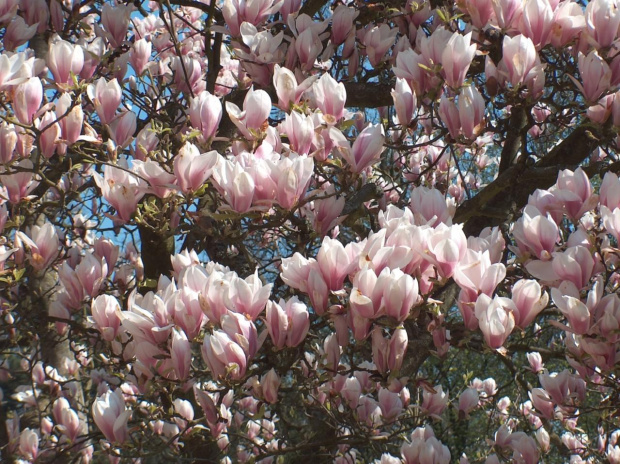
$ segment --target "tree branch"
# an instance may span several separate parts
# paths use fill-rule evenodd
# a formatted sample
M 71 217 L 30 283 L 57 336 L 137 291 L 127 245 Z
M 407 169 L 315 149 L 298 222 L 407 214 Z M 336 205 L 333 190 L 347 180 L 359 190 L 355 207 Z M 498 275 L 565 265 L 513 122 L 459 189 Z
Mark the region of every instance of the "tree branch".
M 611 136 L 606 128 L 585 123 L 578 127 L 536 164 L 529 166 L 523 164 L 513 165 L 508 168 L 482 190 L 473 198 L 465 202 L 458 208 L 454 217 L 454 222 L 464 224 L 464 230 L 467 235 L 478 235 L 486 227 L 491 227 L 506 223 L 510 220 L 513 214 L 527 203 L 529 196 L 537 189 L 547 189 L 556 182 L 558 173 L 563 169 L 576 169 L 580 163 L 590 156 L 593 151 Z

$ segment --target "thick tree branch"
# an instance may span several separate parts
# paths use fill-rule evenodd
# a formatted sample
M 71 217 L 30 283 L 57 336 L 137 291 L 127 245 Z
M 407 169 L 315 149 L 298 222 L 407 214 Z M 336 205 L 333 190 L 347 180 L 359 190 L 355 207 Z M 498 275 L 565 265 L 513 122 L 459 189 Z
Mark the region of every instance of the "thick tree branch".
M 499 169 L 500 174 L 506 171 L 509 167 L 515 163 L 519 151 L 522 145 L 522 132 L 527 126 L 527 113 L 529 110 L 522 106 L 514 106 L 512 109 L 508 124 L 508 129 L 506 132 L 506 137 L 500 158 Z
M 347 95 L 346 106 L 351 107 L 355 107 L 374 108 L 393 105 L 393 100 L 391 96 L 392 85 L 377 83 L 349 82 L 344 84 Z
M 558 173 L 563 169 L 574 169 L 589 156 L 610 135 L 605 128 L 599 127 L 584 123 L 578 127 L 567 137 L 537 163 L 531 166 L 520 164 L 511 166 L 499 175 L 496 179 L 479 192 L 475 197 L 462 204 L 457 210 L 454 218 L 455 222 L 464 224 L 464 230 L 467 235 L 478 235 L 486 227 L 491 227 L 506 223 L 510 220 L 512 215 L 526 204 L 529 196 L 537 189 L 547 189 L 556 182 Z

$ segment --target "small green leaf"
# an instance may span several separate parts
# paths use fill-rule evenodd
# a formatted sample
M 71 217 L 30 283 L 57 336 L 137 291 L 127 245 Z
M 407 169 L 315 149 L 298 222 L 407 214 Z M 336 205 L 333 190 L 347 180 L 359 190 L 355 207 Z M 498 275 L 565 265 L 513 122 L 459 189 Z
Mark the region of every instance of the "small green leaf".
M 150 278 L 146 278 L 140 285 L 140 287 L 147 288 L 156 288 L 157 286 L 157 280 Z
M 22 279 L 25 273 L 25 268 L 22 268 L 18 269 L 14 269 L 13 272 L 13 276 L 16 282 Z

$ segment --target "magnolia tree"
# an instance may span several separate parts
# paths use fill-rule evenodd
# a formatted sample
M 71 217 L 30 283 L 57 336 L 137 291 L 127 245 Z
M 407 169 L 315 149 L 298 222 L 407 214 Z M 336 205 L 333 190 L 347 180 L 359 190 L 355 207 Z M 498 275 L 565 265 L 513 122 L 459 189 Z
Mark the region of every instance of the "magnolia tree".
M 439 464 L 457 463 L 620 463 L 620 249 L 620 161 L 617 153 L 620 124 L 620 6 L 616 0 L 498 0 L 359 2 L 308 0 L 140 1 L 111 3 L 98 0 L 0 0 L 0 241 L 0 442 L 3 462 L 71 463 L 106 462 L 303 462 Z

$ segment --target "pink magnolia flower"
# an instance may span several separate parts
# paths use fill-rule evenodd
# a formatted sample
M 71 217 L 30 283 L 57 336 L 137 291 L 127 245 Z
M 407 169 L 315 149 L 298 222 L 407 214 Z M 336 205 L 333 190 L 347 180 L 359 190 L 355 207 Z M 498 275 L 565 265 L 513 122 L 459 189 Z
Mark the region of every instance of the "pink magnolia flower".
M 351 149 L 345 146 L 339 149 L 339 152 L 351 167 L 352 173 L 359 173 L 368 167 L 378 162 L 383 151 L 385 140 L 383 126 L 371 124 L 362 131 L 357 137 Z
M 299 301 L 297 297 L 293 297 L 287 301 L 281 299 L 278 304 L 271 301 L 267 302 L 266 317 L 266 323 L 268 331 L 274 344 L 279 350 L 285 346 L 290 347 L 298 346 L 305 338 L 308 332 L 310 325 L 309 314 L 306 305 Z
M 401 445 L 401 455 L 405 464 L 449 464 L 451 459 L 451 454 L 447 446 L 443 445 L 435 436 L 434 431 L 430 425 L 423 427 L 419 427 L 414 430 L 410 437 L 410 441 Z
M 147 157 L 148 153 L 155 150 L 159 142 L 156 132 L 147 126 L 142 129 L 137 135 L 135 141 L 132 154 L 135 160 L 145 161 Z
M 459 263 L 456 268 L 453 276 L 456 283 L 467 293 L 469 301 L 475 301 L 479 292 L 492 297 L 496 286 L 506 277 L 506 270 L 503 263 L 499 263 L 491 264 L 490 255 L 488 251 L 482 252 L 478 252 L 468 249 L 465 256 Z
M 110 443 L 123 443 L 129 438 L 129 434 L 127 426 L 127 422 L 132 414 L 131 410 L 126 408 L 125 402 L 120 388 L 113 391 L 108 391 L 96 399 L 92 406 L 92 415 L 95 423 Z
M 314 209 L 308 212 L 311 219 L 314 230 L 318 232 L 321 237 L 323 237 L 343 220 L 341 217 L 342 212 L 345 205 L 345 197 L 329 196 L 330 197 L 314 200 L 312 204 Z M 333 193 L 333 186 L 330 193 Z
M 102 237 L 100 237 L 93 243 L 94 253 L 97 257 L 104 259 L 108 269 L 108 278 L 112 273 L 118 260 L 119 252 L 119 247 L 110 240 Z
M 145 194 L 146 188 L 143 181 L 128 171 L 126 164 L 121 160 L 118 167 L 107 165 L 104 168 L 104 175 L 102 176 L 96 172 L 92 173 L 94 181 L 101 191 L 104 197 L 116 210 L 119 216 L 122 221 L 129 221 L 139 202 Z
M 620 208 L 620 181 L 617 175 L 609 171 L 605 175 L 600 186 L 600 204 L 607 207 L 608 209 L 612 211 L 617 208 Z
M 137 75 L 141 75 L 146 69 L 150 60 L 152 51 L 152 43 L 143 38 L 135 41 L 129 53 L 129 60 Z
M 544 368 L 544 364 L 541 356 L 540 353 L 536 352 L 531 352 L 533 353 L 527 353 L 526 356 L 532 372 L 537 373 L 541 372 Z
M 110 295 L 105 294 L 97 297 L 91 302 L 91 313 L 96 327 L 101 333 L 104 340 L 111 341 L 115 339 L 119 333 L 121 323 L 120 310 L 121 312 L 120 306 L 116 298 Z
M 340 393 L 347 403 L 351 409 L 356 409 L 359 403 L 360 398 L 362 393 L 362 388 L 359 380 L 355 376 L 347 378 L 343 387 Z
M 3 43 L 5 50 L 12 51 L 29 41 L 37 32 L 38 23 L 28 25 L 21 16 L 17 15 L 13 19 L 6 28 L 3 38 Z
M 525 2 L 522 15 L 520 29 L 523 34 L 532 40 L 537 49 L 544 47 L 548 43 L 551 30 L 553 23 L 554 13 L 549 0 L 531 0 Z
M 581 335 L 588 333 L 590 329 L 592 317 L 589 307 L 579 299 L 579 293 L 574 286 L 565 284 L 559 288 L 551 288 L 551 295 L 554 303 L 566 318 L 572 331 L 576 334 Z
M 423 259 L 429 262 L 436 267 L 439 274 L 442 278 L 446 279 L 452 276 L 457 265 L 464 257 L 467 250 L 467 241 L 461 225 L 457 225 L 447 226 L 441 222 L 429 235 L 427 245 L 427 249 L 416 251 L 422 255 Z
M 313 85 L 313 89 L 316 105 L 321 110 L 325 122 L 329 125 L 333 125 L 341 119 L 344 115 L 344 111 L 346 99 L 346 91 L 343 83 L 335 81 L 328 73 L 324 73 Z
M 177 379 L 184 380 L 189 377 L 191 367 L 192 355 L 191 345 L 185 333 L 181 330 L 174 328 L 172 332 L 172 337 L 170 351 L 172 365 Z
M 426 414 L 433 416 L 440 416 L 447 406 L 449 399 L 447 394 L 443 390 L 442 386 L 440 385 L 434 388 L 435 392 L 424 389 L 422 390 L 423 400 L 420 409 Z
M 533 438 L 528 436 L 521 432 L 512 433 L 510 445 L 513 450 L 513 462 L 516 462 L 526 464 L 538 464 L 540 456 L 536 442 Z
M 612 211 L 608 208 L 603 205 L 600 207 L 601 215 L 603 222 L 604 226 L 607 232 L 616 238 L 618 241 L 620 237 L 620 207 L 616 208 Z
M 413 189 L 411 193 L 410 207 L 414 215 L 416 224 L 427 224 L 434 228 L 441 223 L 451 225 L 452 216 L 453 212 L 449 208 L 445 197 L 438 189 L 432 189 L 422 186 Z
M 275 404 L 278 400 L 278 390 L 280 386 L 281 382 L 280 378 L 277 374 L 274 368 L 272 368 L 262 377 L 260 382 L 263 395 L 266 402 L 270 404 Z
M 497 0 L 499 1 L 492 2 L 498 24 L 501 29 L 508 30 L 515 20 L 519 19 L 522 13 L 523 7 L 523 2 L 520 0 Z
M 0 23 L 5 23 L 9 21 L 16 16 L 19 6 L 19 0 L 9 0 L 4 2 L 0 9 Z
M 209 275 L 204 288 L 206 290 L 199 293 L 199 301 L 201 308 L 210 321 L 220 323 L 221 319 L 229 310 L 227 303 L 228 295 L 228 288 L 231 284 L 229 276 L 220 271 L 214 271 Z M 198 273 L 203 274 L 199 270 Z
M 316 27 L 308 27 L 296 37 L 294 45 L 302 70 L 307 71 L 311 70 L 313 68 L 318 57 L 323 50 L 323 46 Z
M 336 334 L 332 333 L 325 338 L 323 345 L 323 351 L 325 358 L 326 363 L 326 367 L 328 370 L 337 371 L 340 361 L 341 349 L 338 343 Z
M 200 90 L 200 86 L 203 81 L 204 71 L 200 61 L 188 55 L 181 56 L 183 57 L 175 56 L 173 57 L 170 66 L 174 74 L 174 84 L 177 89 L 182 92 L 187 93 L 193 92 L 198 93 Z
M 411 123 L 414 117 L 414 114 L 417 108 L 417 100 L 415 92 L 411 88 L 405 79 L 397 78 L 395 86 L 391 92 L 397 117 L 397 124 L 399 124 L 406 127 Z
M 217 189 L 227 202 L 231 209 L 239 213 L 246 213 L 251 207 L 255 189 L 255 183 L 252 177 L 237 160 L 231 161 L 222 158 L 216 164 L 213 170 L 213 180 Z
M 383 288 L 377 285 L 377 281 L 378 277 L 373 269 L 367 267 L 356 274 L 353 280 L 353 287 L 349 298 L 349 302 L 351 307 L 351 311 L 356 315 L 364 318 L 373 319 L 380 315 L 381 304 L 383 295 Z
M 555 254 L 553 259 L 552 266 L 553 270 L 560 279 L 565 281 L 569 281 L 576 286 L 576 288 L 581 289 L 587 285 L 595 270 L 596 261 L 589 249 L 583 246 L 579 245 L 567 248 L 564 252 Z
M 194 339 L 198 334 L 202 327 L 206 322 L 205 314 L 201 305 L 200 294 L 185 285 L 180 281 L 180 288 L 166 299 L 166 304 L 168 312 L 177 326 L 182 329 L 189 339 Z
M 288 23 L 289 16 L 293 14 L 298 13 L 302 5 L 302 0 L 283 0 L 283 2 L 279 12 L 282 16 L 284 23 Z
M 127 147 L 132 140 L 137 127 L 137 115 L 132 111 L 124 111 L 113 119 L 109 124 L 109 130 L 111 139 L 115 142 L 117 146 L 123 148 Z
M 496 296 L 492 299 L 485 294 L 481 294 L 476 301 L 474 312 L 479 321 L 479 325 L 488 346 L 494 349 L 500 348 L 504 343 L 512 331 L 515 325 L 514 312 L 516 308 L 514 303 L 510 299 Z
M 74 270 L 71 266 L 68 261 L 63 261 L 58 271 L 59 279 L 62 284 L 65 295 L 62 300 L 63 306 L 75 310 L 81 307 L 82 301 L 84 298 L 84 289 L 77 277 Z
M 586 112 L 587 117 L 592 121 L 598 124 L 602 124 L 608 119 L 612 112 L 612 108 L 614 105 L 615 97 L 614 93 L 610 95 L 607 95 L 600 99 L 598 103 L 589 107 Z
M 338 240 L 324 237 L 316 259 L 318 263 L 318 267 L 330 291 L 337 291 L 342 289 L 345 278 L 349 272 L 352 261 L 345 251 L 345 247 Z
M 231 120 L 238 128 L 244 136 L 250 140 L 256 139 L 264 130 L 264 126 L 268 118 L 271 111 L 272 102 L 268 94 L 263 90 L 254 90 L 253 86 L 247 93 L 244 100 L 243 111 L 236 105 L 230 102 L 226 102 L 226 109 Z
M 225 332 L 221 330 L 217 330 L 210 334 L 206 334 L 202 348 L 202 355 L 212 374 L 213 378 L 230 378 L 234 380 L 241 380 L 245 375 L 248 360 L 244 351 L 241 346 L 237 343 Z
M 257 27 L 262 22 L 269 16 L 278 12 L 283 2 L 282 0 L 250 0 L 246 1 L 242 0 L 225 0 L 222 8 L 222 12 L 227 26 L 232 36 L 235 37 L 239 35 L 241 24 L 246 21 Z
M 133 159 L 133 171 L 148 182 L 148 192 L 154 194 L 160 198 L 165 198 L 171 194 L 173 190 L 175 190 L 174 186 L 176 178 L 175 175 L 168 172 L 157 162 L 151 159 L 143 161 Z
M 307 78 L 300 84 L 297 83 L 297 80 L 293 72 L 287 68 L 280 67 L 277 63 L 274 68 L 273 83 L 278 99 L 278 107 L 286 111 L 290 109 L 291 105 L 298 104 L 304 92 L 309 89 L 318 78 L 318 76 L 311 76 Z
M 435 29 L 429 38 L 425 35 L 420 36 L 418 48 L 422 54 L 427 66 L 435 66 L 442 63 L 442 55 L 447 49 L 448 42 L 454 37 L 454 41 L 462 39 L 456 38 L 453 32 L 442 26 Z M 453 43 L 453 45 L 459 45 L 461 44 Z
M 457 140 L 461 132 L 461 127 L 459 113 L 457 105 L 453 99 L 448 97 L 446 93 L 444 93 L 441 98 L 438 110 L 440 118 L 447 128 L 452 138 Z
M 281 278 L 287 285 L 304 293 L 307 293 L 308 289 L 308 285 L 307 285 L 310 272 L 317 264 L 314 258 L 307 259 L 299 253 L 297 251 L 291 258 L 282 258 L 281 271 Z
M 398 393 L 392 392 L 385 388 L 380 388 L 378 395 L 378 401 L 384 421 L 388 423 L 394 421 L 403 412 L 403 403 Z
M 553 23 L 550 34 L 550 40 L 553 46 L 557 48 L 561 48 L 565 46 L 579 35 L 582 30 L 586 27 L 584 12 L 580 5 L 575 2 L 570 1 L 566 2 L 562 2 L 555 8 Z
M 593 194 L 591 183 L 586 173 L 579 167 L 574 172 L 568 169 L 560 171 L 556 184 L 549 190 L 554 196 L 558 200 L 563 203 L 569 216 L 575 220 L 580 219 L 584 213 L 594 208 L 598 201 L 598 197 Z
M 258 269 L 255 273 L 244 279 L 240 278 L 233 278 L 228 293 L 228 301 L 234 311 L 245 316 L 250 320 L 255 321 L 265 308 L 269 298 L 273 284 L 264 285 L 258 275 Z
M 506 68 L 508 80 L 514 88 L 521 86 L 525 82 L 527 77 L 537 64 L 539 64 L 539 58 L 532 40 L 524 35 L 518 35 L 514 37 L 505 36 L 503 43 L 503 55 L 502 64 Z
M 588 284 L 593 274 L 597 261 L 589 249 L 580 244 L 579 245 L 571 246 L 563 252 L 555 252 L 552 261 L 531 261 L 526 264 L 526 268 L 531 275 L 542 281 L 553 283 L 556 281 L 564 281 L 568 282 L 576 288 L 581 289 Z
M 103 77 L 97 80 L 96 84 L 89 84 L 87 88 L 87 93 L 94 106 L 100 121 L 104 124 L 108 124 L 113 120 L 117 109 L 120 107 L 122 95 L 122 91 L 116 79 L 113 79 L 107 83 Z
M 39 138 L 39 145 L 43 156 L 48 159 L 52 157 L 56 152 L 60 140 L 61 128 L 56 118 L 55 112 L 47 111 L 43 116 L 40 121 L 36 121 L 35 123 L 41 131 Z
M 189 112 L 190 118 L 192 125 L 201 131 L 205 141 L 209 141 L 215 136 L 222 116 L 222 108 L 220 100 L 215 96 L 206 91 L 202 91 L 197 97 L 192 99 Z
M 464 4 L 459 4 L 459 8 L 464 9 L 469 14 L 472 23 L 476 28 L 481 29 L 488 25 L 490 20 L 494 15 L 493 2 L 489 2 L 485 0 L 465 0 Z
M 384 374 L 390 371 L 399 371 L 401 367 L 407 350 L 408 342 L 408 336 L 406 330 L 402 327 L 396 328 L 390 339 L 386 339 L 383 335 L 381 328 L 375 327 L 372 333 L 372 345 L 373 361 L 379 372 Z
M 553 419 L 554 415 L 554 405 L 549 395 L 544 389 L 540 388 L 533 388 L 528 394 L 533 406 L 542 417 L 546 419 Z
M 84 64 L 80 73 L 80 77 L 83 79 L 90 79 L 93 75 L 98 66 L 101 61 L 101 57 L 105 54 L 107 47 L 105 41 L 102 37 L 96 37 L 92 42 L 88 43 L 82 40 L 81 39 L 80 44 L 84 50 Z
M 288 113 L 285 120 L 279 127 L 280 131 L 288 137 L 291 150 L 301 155 L 308 155 L 310 152 L 315 134 L 315 126 L 312 117 L 303 115 L 293 110 L 289 115 Z
M 5 164 L 9 163 L 13 160 L 18 139 L 18 135 L 13 124 L 5 122 L 0 123 L 0 163 Z
M 485 103 L 482 96 L 473 84 L 461 89 L 458 99 L 458 107 L 460 127 L 463 135 L 470 140 L 475 140 L 484 128 Z
M 515 325 L 523 329 L 530 325 L 538 314 L 547 306 L 549 298 L 547 292 L 542 292 L 541 287 L 537 281 L 533 280 L 520 280 L 512 287 L 512 300 L 516 308 L 513 312 L 515 320 Z
M 17 204 L 23 199 L 27 197 L 30 192 L 37 186 L 39 182 L 34 180 L 33 165 L 31 159 L 23 159 L 12 166 L 18 169 L 17 171 L 9 171 L 0 175 L 0 181 L 4 188 L 2 192 L 2 196 L 12 203 Z
M 449 87 L 456 88 L 462 86 L 466 75 L 477 49 L 476 45 L 471 43 L 471 32 L 463 36 L 459 33 L 455 32 L 448 41 L 441 55 L 442 73 Z
M 19 439 L 19 450 L 21 455 L 25 457 L 30 461 L 35 461 L 39 453 L 39 447 L 40 437 L 38 431 L 33 430 L 29 428 L 25 428 L 21 433 Z
M 102 9 L 101 18 L 101 22 L 106 32 L 106 37 L 113 48 L 119 47 L 125 40 L 129 26 L 130 18 L 133 8 L 133 4 L 123 5 L 125 4 L 112 4 L 106 3 Z
M 395 269 L 391 270 L 386 267 L 381 272 L 377 280 L 377 287 L 383 289 L 382 302 L 383 313 L 387 316 L 401 322 L 408 318 L 412 307 L 419 302 L 418 281 L 412 277 L 399 269 Z
M 383 59 L 385 55 L 394 44 L 398 30 L 390 27 L 388 24 L 383 23 L 383 24 L 371 28 L 367 30 L 362 41 L 366 48 L 366 52 L 370 62 L 373 67 L 377 66 Z
M 559 373 L 555 372 L 551 373 L 545 370 L 544 372 L 540 373 L 538 377 L 541 385 L 545 390 L 553 402 L 557 404 L 563 404 L 568 400 L 571 393 L 571 386 L 576 387 L 578 385 L 574 383 L 574 379 L 571 373 L 566 369 Z
M 24 82 L 18 85 L 15 90 L 13 105 L 13 109 L 17 118 L 20 123 L 28 125 L 32 123 L 34 115 L 39 111 L 43 97 L 43 89 L 41 81 L 38 77 L 30 77 Z
M 598 44 L 598 48 L 602 48 L 609 47 L 616 39 L 618 35 L 618 29 L 620 26 L 620 11 L 616 2 L 612 0 L 594 0 L 587 3 L 585 14 L 586 29 L 590 37 Z
M 58 428 L 71 442 L 75 441 L 79 434 L 83 432 L 84 427 L 77 414 L 70 406 L 69 402 L 65 398 L 61 397 L 54 402 L 53 409 L 53 416 Z
M 105 261 L 101 258 L 97 257 L 92 253 L 87 253 L 75 270 L 76 276 L 83 288 L 85 294 L 93 298 L 97 296 L 104 281 L 108 274 L 108 267 Z
M 314 166 L 314 162 L 311 157 L 301 156 L 295 156 L 292 154 L 288 157 L 281 159 L 278 165 L 277 192 L 277 200 L 281 207 L 285 209 L 291 209 L 303 198 L 308 188 L 313 172 Z
M 355 340 L 361 341 L 366 339 L 370 333 L 372 323 L 371 319 L 367 318 L 362 315 L 351 305 L 351 309 L 346 316 L 346 320 L 340 315 L 334 317 L 334 322 L 336 326 L 341 332 L 337 333 L 342 341 L 344 347 L 348 341 L 349 333 L 346 326 L 350 329 Z M 345 327 L 343 327 L 343 321 L 347 322 Z
M 186 141 L 186 143 L 174 158 L 173 165 L 177 183 L 183 192 L 187 193 L 191 193 L 199 190 L 213 172 L 218 162 L 219 156 L 216 150 L 201 154 L 196 146 Z
M 463 391 L 459 397 L 459 402 L 458 407 L 459 411 L 459 415 L 468 416 L 470 412 L 477 408 L 479 403 L 479 399 L 480 399 L 478 390 L 470 387 Z
M 139 344 L 144 342 L 148 345 L 156 346 L 168 341 L 171 331 L 170 316 L 166 310 L 166 305 L 160 297 L 150 292 L 142 298 L 137 301 L 129 301 L 129 311 L 121 311 L 121 321 L 123 329 L 129 332 Z
M 62 143 L 58 146 L 57 150 L 60 155 L 66 153 L 66 146 L 74 144 L 79 138 L 81 134 L 84 120 L 84 114 L 81 105 L 72 106 L 71 96 L 65 92 L 57 101 L 55 109 L 56 117 L 60 126 L 61 132 Z
M 601 96 L 605 92 L 610 88 L 612 73 L 609 66 L 595 49 L 586 55 L 580 52 L 578 58 L 578 66 L 581 79 L 580 83 L 573 78 L 573 80 L 588 102 L 595 103 Z
M 84 64 L 84 53 L 82 47 L 78 45 L 73 45 L 57 37 L 55 40 L 50 41 L 49 50 L 46 58 L 48 67 L 52 73 L 57 84 L 72 84 L 72 74 L 78 76 Z
M 547 260 L 551 258 L 551 253 L 555 250 L 555 246 L 559 236 L 558 226 L 549 214 L 543 215 L 535 206 L 527 205 L 524 209 L 523 215 L 515 224 L 513 230 L 513 234 L 520 251 L 529 251 L 540 259 Z
M 422 55 L 417 53 L 412 49 L 407 49 L 396 54 L 396 66 L 392 69 L 396 77 L 405 79 L 413 91 L 418 95 L 422 95 L 436 84 L 430 76 L 420 65 L 428 66 L 426 60 Z
M 17 231 L 17 235 L 21 240 L 28 251 L 30 263 L 35 270 L 39 271 L 47 268 L 51 263 L 59 254 L 59 246 L 60 242 L 56 228 L 51 223 L 47 222 L 42 226 L 34 225 L 27 234 Z
M 354 8 L 339 4 L 335 9 L 332 16 L 331 40 L 336 45 L 342 44 L 349 35 L 353 29 L 354 24 L 353 23 L 356 18 L 360 13 Z

